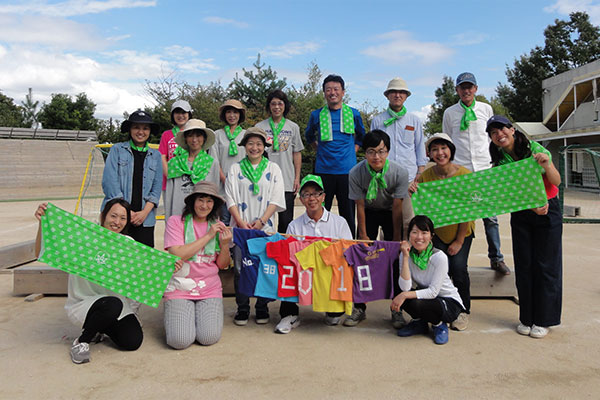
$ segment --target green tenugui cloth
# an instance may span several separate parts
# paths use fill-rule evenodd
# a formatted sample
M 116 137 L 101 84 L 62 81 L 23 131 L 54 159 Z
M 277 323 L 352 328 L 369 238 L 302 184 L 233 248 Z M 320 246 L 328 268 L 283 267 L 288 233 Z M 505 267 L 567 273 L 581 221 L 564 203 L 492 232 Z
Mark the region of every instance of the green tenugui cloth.
M 504 214 L 517 211 L 544 206 L 547 200 L 541 173 L 543 170 L 532 157 L 520 161 L 469 174 L 419 184 L 417 192 L 412 195 L 412 201 L 415 214 L 428 216 L 433 221 L 435 228 Z
M 178 257 L 152 248 L 104 228 L 99 225 L 67 212 L 49 203 L 41 222 L 42 232 L 42 245 L 39 260 L 53 267 L 78 276 L 126 297 L 157 308 L 174 270 L 174 264 Z

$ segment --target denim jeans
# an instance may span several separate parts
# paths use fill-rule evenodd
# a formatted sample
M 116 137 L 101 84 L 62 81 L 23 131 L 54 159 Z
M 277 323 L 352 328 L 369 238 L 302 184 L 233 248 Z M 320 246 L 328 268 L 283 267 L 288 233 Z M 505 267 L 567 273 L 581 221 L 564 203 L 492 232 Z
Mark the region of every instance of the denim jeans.
M 473 238 L 473 233 L 465 238 L 462 246 L 459 252 L 453 256 L 448 255 L 448 250 L 449 244 L 445 244 L 436 236 L 433 237 L 433 243 L 434 247 L 444 252 L 448 257 L 448 275 L 452 280 L 455 287 L 457 288 L 465 309 L 468 314 L 470 311 L 470 280 L 467 267 L 468 258 Z
M 498 219 L 495 215 L 494 217 L 484 218 L 482 220 L 484 224 L 487 243 L 488 243 L 488 258 L 492 261 L 503 261 L 504 257 L 500 250 L 500 240 Z

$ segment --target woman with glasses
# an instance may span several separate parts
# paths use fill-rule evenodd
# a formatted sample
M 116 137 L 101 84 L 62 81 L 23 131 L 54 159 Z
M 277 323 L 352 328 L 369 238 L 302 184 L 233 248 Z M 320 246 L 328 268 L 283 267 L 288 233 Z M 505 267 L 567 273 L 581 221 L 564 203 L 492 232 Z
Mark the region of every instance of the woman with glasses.
M 304 149 L 298 125 L 290 120 L 286 119 L 290 106 L 287 96 L 282 90 L 275 90 L 268 95 L 266 102 L 266 110 L 271 117 L 260 122 L 256 125 L 267 133 L 267 142 L 272 145 L 266 150 L 269 155 L 269 159 L 280 167 L 284 180 L 286 209 L 278 214 L 278 232 L 285 233 L 288 225 L 293 220 L 294 200 L 300 184 L 300 174 L 302 161 L 300 152 Z

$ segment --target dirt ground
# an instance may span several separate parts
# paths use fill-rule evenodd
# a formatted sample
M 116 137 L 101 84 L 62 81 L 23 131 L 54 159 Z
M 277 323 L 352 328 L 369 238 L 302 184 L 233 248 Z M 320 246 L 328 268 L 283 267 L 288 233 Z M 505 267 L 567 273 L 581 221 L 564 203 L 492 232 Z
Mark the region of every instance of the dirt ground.
M 464 332 L 451 332 L 449 344 L 437 347 L 426 335 L 399 339 L 390 325 L 389 301 L 369 303 L 366 321 L 354 328 L 324 326 L 322 314 L 301 307 L 301 325 L 287 336 L 274 334 L 273 329 L 278 320 L 278 304 L 271 303 L 271 323 L 260 326 L 251 321 L 243 328 L 231 323 L 235 310 L 235 299 L 226 298 L 224 327 L 221 341 L 210 347 L 195 346 L 176 352 L 165 345 L 161 308 L 142 307 L 145 341 L 137 352 L 121 352 L 106 342 L 91 346 L 91 363 L 74 365 L 68 355 L 70 344 L 80 331 L 68 321 L 63 308 L 65 297 L 49 297 L 30 303 L 12 295 L 12 272 L 0 270 L 0 399 L 112 399 L 131 398 L 162 399 L 172 396 L 184 399 L 209 398 L 275 398 L 279 399 L 348 398 L 449 398 L 506 399 L 522 398 L 571 399 L 596 399 L 600 390 L 600 348 L 597 336 L 600 326 L 600 281 L 597 271 L 600 250 L 599 225 L 565 224 L 563 237 L 564 257 L 563 321 L 546 338 L 538 340 L 516 334 L 518 306 L 509 299 L 478 299 L 473 301 L 470 327 Z M 32 216 L 37 202 L 0 203 L 0 247 L 33 238 L 37 226 Z M 479 221 L 470 259 L 470 265 L 487 265 L 486 248 L 482 225 Z M 500 217 L 502 248 L 510 267 L 512 263 L 508 216 Z M 68 210 L 73 210 L 74 200 L 61 200 L 53 203 Z M 155 237 L 161 238 L 162 227 L 160 222 Z

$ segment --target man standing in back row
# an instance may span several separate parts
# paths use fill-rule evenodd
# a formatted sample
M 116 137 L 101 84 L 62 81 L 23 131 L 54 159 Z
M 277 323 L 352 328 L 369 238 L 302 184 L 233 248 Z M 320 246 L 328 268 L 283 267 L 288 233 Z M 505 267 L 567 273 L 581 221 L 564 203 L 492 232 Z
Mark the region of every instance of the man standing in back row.
M 458 103 L 446 109 L 443 116 L 443 132 L 450 136 L 456 148 L 454 162 L 474 172 L 491 168 L 491 158 L 489 152 L 489 144 L 490 140 L 486 132 L 486 123 L 493 114 L 492 107 L 488 104 L 476 101 L 475 96 L 478 88 L 475 76 L 469 72 L 463 72 L 456 78 L 456 91 L 460 99 Z M 488 248 L 488 255 L 492 269 L 503 275 L 509 275 L 510 271 L 504 262 L 504 257 L 500 250 L 500 237 L 497 217 L 483 218 Z
M 334 195 L 337 200 L 339 213 L 348 223 L 353 236 L 356 234 L 355 226 L 354 203 L 348 196 L 349 181 L 348 174 L 350 170 L 356 163 L 356 152 L 361 145 L 365 131 L 361 116 L 359 111 L 343 103 L 345 88 L 344 80 L 339 75 L 329 75 L 324 79 L 323 86 L 324 95 L 327 105 L 323 108 L 312 111 L 305 133 L 307 143 L 316 148 L 317 155 L 314 170 L 322 179 L 325 192 L 325 209 L 331 210 Z

